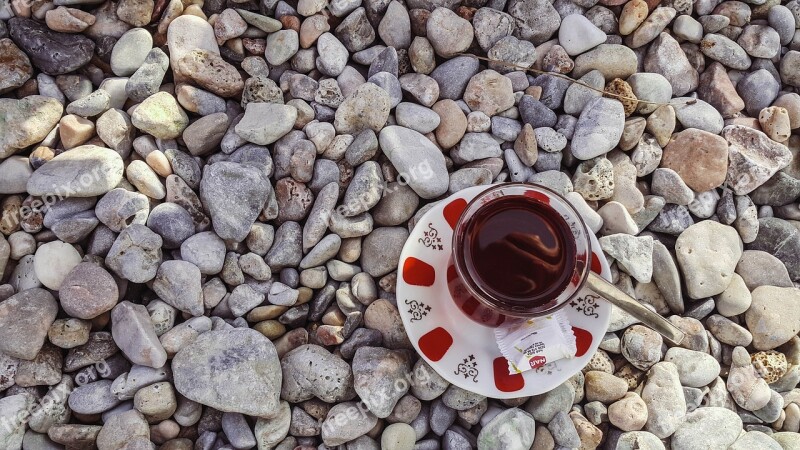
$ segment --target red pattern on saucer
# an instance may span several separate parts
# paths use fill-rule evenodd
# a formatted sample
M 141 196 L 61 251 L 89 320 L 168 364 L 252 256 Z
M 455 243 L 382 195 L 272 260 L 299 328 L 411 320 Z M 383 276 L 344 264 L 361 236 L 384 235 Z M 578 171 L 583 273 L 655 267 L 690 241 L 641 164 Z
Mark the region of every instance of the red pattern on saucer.
M 541 394 L 554 388 L 582 369 L 596 350 L 607 329 L 611 313 L 611 305 L 587 289 L 564 307 L 576 336 L 578 348 L 574 359 L 556 361 L 519 374 L 509 375 L 507 362 L 500 353 L 495 342 L 492 328 L 473 321 L 466 316 L 467 304 L 456 305 L 447 286 L 455 273 L 448 273 L 452 242 L 453 229 L 469 201 L 489 187 L 481 186 L 463 190 L 435 205 L 418 221 L 401 254 L 397 291 L 397 303 L 407 333 L 412 343 L 425 360 L 446 380 L 462 388 L 493 398 L 511 398 Z M 610 280 L 610 269 L 593 234 L 591 270 Z M 530 191 L 539 197 L 541 193 Z

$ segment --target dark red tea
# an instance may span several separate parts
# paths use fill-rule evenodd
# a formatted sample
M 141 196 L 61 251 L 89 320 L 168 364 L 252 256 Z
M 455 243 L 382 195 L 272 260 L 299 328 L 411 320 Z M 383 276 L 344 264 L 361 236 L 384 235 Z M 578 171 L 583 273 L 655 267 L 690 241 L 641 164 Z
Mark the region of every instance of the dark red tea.
M 571 279 L 576 263 L 576 245 L 568 225 L 558 212 L 534 198 L 523 196 L 508 196 L 495 199 L 482 206 L 466 224 L 464 236 L 464 260 L 476 283 L 484 287 L 488 294 L 513 306 L 539 307 L 545 305 L 564 291 Z

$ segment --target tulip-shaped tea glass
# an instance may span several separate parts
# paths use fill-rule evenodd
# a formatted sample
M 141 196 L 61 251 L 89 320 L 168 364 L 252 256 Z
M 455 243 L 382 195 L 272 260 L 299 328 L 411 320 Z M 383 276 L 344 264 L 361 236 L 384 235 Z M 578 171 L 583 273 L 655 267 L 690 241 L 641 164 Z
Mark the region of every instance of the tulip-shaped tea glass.
M 552 190 L 539 185 L 520 183 L 505 183 L 491 187 L 473 199 L 461 214 L 454 231 L 452 263 L 448 275 L 450 291 L 463 311 L 474 320 L 490 326 L 502 323 L 508 318 L 528 318 L 552 314 L 573 300 L 586 286 L 601 297 L 635 317 L 677 346 L 685 335 L 670 322 L 641 304 L 599 276 L 599 261 L 594 260 L 587 228 L 580 215 L 566 199 Z

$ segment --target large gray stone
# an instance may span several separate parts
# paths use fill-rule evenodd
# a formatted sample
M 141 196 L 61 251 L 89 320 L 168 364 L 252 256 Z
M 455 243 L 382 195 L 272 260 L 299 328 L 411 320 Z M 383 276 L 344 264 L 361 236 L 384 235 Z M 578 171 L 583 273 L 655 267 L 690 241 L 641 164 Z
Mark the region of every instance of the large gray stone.
M 191 400 L 224 412 L 235 412 L 265 418 L 272 418 L 278 414 L 280 405 L 279 400 L 282 378 L 277 352 L 272 342 L 255 330 L 244 328 L 207 331 L 179 351 L 172 361 L 172 365 L 175 387 L 179 393 Z
M 209 214 L 215 231 L 220 238 L 227 240 L 241 241 L 246 238 L 252 225 L 263 208 L 269 193 L 269 181 L 265 179 L 262 171 L 254 166 L 229 162 L 218 162 L 206 168 L 200 184 L 200 198 L 206 210 Z
M 413 130 L 398 126 L 389 126 L 381 130 L 379 137 L 380 146 L 397 170 L 405 179 L 408 184 L 417 194 L 426 199 L 434 198 L 446 192 L 449 186 L 449 178 L 443 154 L 434 144 L 423 135 Z
M 48 291 L 38 288 L 33 288 L 19 293 L 0 303 L 0 352 L 12 357 L 27 360 L 33 360 L 39 352 L 46 339 L 48 330 L 55 319 L 58 311 L 58 305 L 54 298 Z
M 82 145 L 60 154 L 37 169 L 27 181 L 27 190 L 29 194 L 39 196 L 51 194 L 66 197 L 91 197 L 105 194 L 118 185 L 122 179 L 124 167 L 122 159 L 118 153 L 110 149 L 93 145 Z

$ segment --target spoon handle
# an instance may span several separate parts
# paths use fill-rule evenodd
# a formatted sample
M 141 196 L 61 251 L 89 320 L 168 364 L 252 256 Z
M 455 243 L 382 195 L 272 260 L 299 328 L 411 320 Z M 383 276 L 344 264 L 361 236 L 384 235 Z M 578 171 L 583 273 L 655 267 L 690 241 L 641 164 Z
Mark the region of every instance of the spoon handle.
M 613 304 L 642 322 L 644 324 L 660 334 L 671 343 L 675 345 L 679 345 L 686 335 L 683 332 L 669 321 L 657 313 L 649 309 L 604 279 L 592 272 L 590 272 L 587 282 L 587 287 Z

